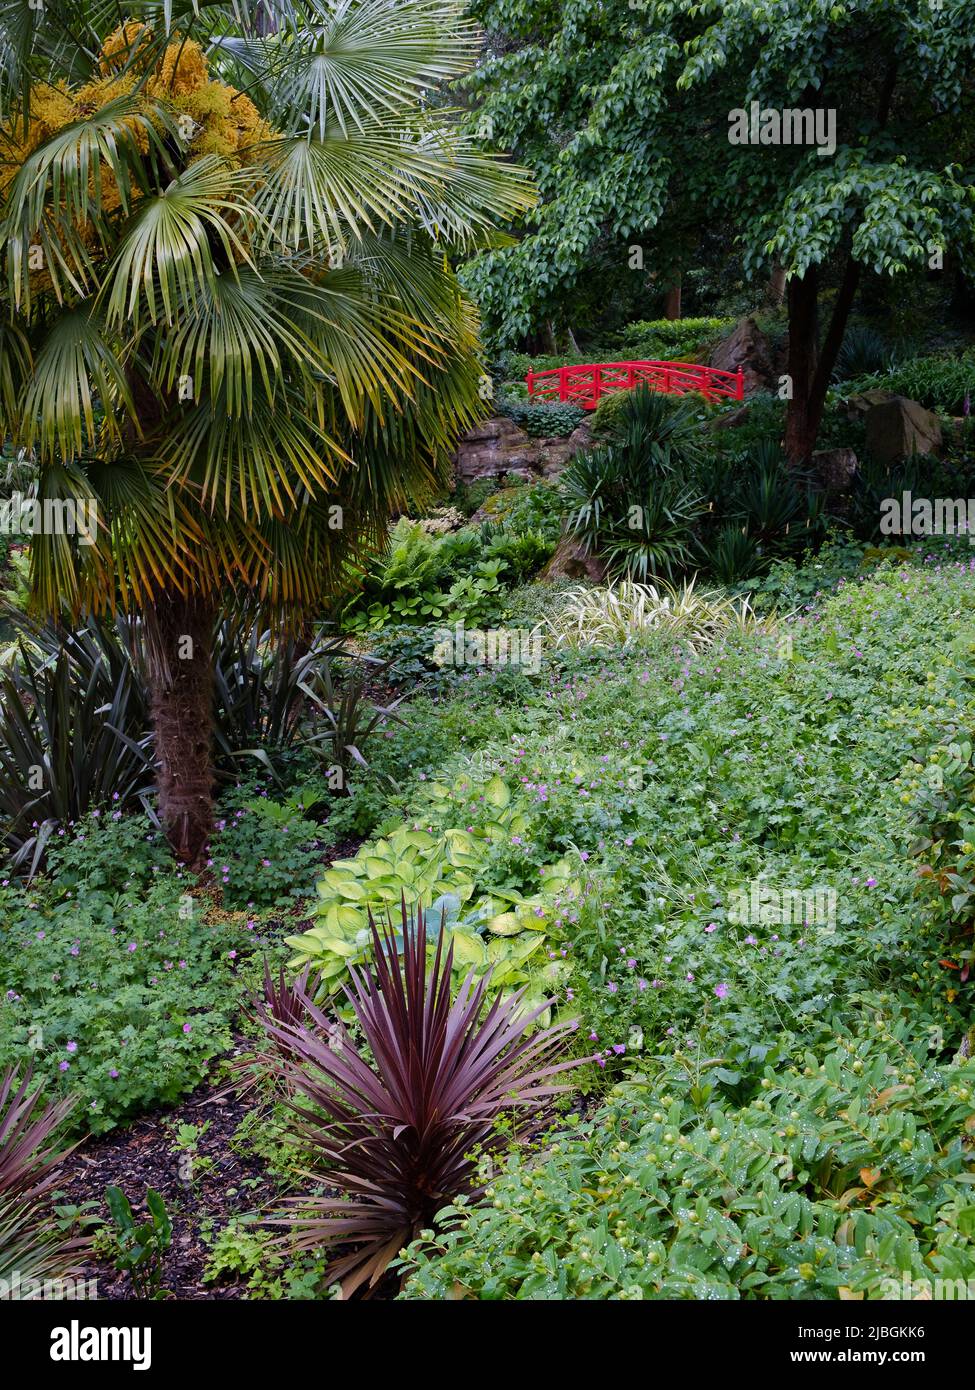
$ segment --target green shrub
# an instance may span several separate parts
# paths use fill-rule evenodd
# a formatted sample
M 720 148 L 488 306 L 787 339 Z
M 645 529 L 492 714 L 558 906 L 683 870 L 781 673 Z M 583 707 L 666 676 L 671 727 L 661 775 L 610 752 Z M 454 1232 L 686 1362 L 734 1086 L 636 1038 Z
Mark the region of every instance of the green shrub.
M 620 391 L 600 398 L 592 417 L 592 430 L 594 435 L 600 438 L 608 438 L 618 432 L 623 423 L 627 406 L 628 392 Z
M 872 374 L 844 382 L 843 395 L 849 396 L 871 389 L 881 388 L 915 400 L 929 409 L 948 415 L 961 416 L 965 409 L 965 403 L 975 390 L 975 350 L 970 349 L 958 356 L 940 355 L 921 356 L 899 364 L 891 371 Z
M 305 813 L 313 806 L 331 803 L 337 797 L 324 785 L 317 791 L 306 783 L 300 799 L 273 800 L 266 791 L 243 797 L 238 793 L 224 799 L 210 846 L 207 864 L 222 888 L 224 906 L 231 910 L 284 906 L 308 891 L 305 886 L 333 835 Z
M 505 529 L 492 533 L 491 523 L 486 523 L 488 530 L 487 554 L 504 562 L 508 573 L 516 583 L 523 583 L 536 574 L 550 558 L 555 548 L 555 542 L 543 535 L 541 531 L 530 529 L 523 530 Z
M 943 970 L 951 1003 L 960 995 L 970 997 L 975 961 L 975 762 L 970 731 L 962 728 L 950 741 L 944 741 L 929 752 L 924 763 L 918 763 L 909 782 L 908 794 L 914 793 L 917 816 L 917 837 L 912 847 L 918 864 L 918 892 L 926 914 L 938 928 L 931 967 Z M 975 1026 L 971 1027 L 970 1041 L 975 1044 Z M 967 1010 L 960 1010 L 960 1022 L 965 1022 Z
M 402 1299 L 809 1299 L 930 1297 L 934 1278 L 967 1281 L 975 1276 L 975 1208 L 971 1201 L 967 1123 L 972 1115 L 975 1061 L 936 1069 L 907 1024 L 885 1025 L 805 1057 L 801 1067 L 766 1066 L 757 1097 L 744 1109 L 728 1103 L 716 1089 L 719 1061 L 669 1059 L 650 1075 L 620 1088 L 606 1109 L 541 1144 L 534 1163 L 514 1156 L 489 1182 L 482 1206 L 456 1205 L 440 1215 L 455 1226 L 435 1243 L 414 1243 L 404 1264 L 412 1273 Z
M 582 407 L 565 402 L 523 401 L 503 396 L 497 403 L 498 412 L 505 415 L 532 437 L 567 437 L 573 433 L 585 417 L 586 412 Z
M 497 479 L 484 477 L 476 479 L 469 483 L 460 482 L 457 486 L 453 499 L 454 504 L 466 515 L 470 517 L 482 507 L 491 495 L 497 491 L 499 485 Z
M 623 354 L 620 360 L 653 360 L 694 361 L 718 340 L 734 328 L 736 320 L 728 318 L 687 318 L 678 320 L 634 321 L 619 332 L 618 338 Z
M 483 507 L 491 521 L 501 526 L 506 532 L 517 533 L 528 531 L 539 532 L 548 540 L 555 541 L 561 533 L 565 510 L 564 498 L 557 483 L 541 481 L 504 488 L 494 493 Z
M 365 632 L 410 622 L 426 625 L 463 620 L 472 625 L 488 623 L 497 615 L 506 565 L 502 559 L 483 555 L 480 532 L 473 527 L 434 535 L 419 522 L 402 517 L 391 532 L 387 549 L 373 559 L 373 565 L 342 612 L 342 623 L 349 632 Z

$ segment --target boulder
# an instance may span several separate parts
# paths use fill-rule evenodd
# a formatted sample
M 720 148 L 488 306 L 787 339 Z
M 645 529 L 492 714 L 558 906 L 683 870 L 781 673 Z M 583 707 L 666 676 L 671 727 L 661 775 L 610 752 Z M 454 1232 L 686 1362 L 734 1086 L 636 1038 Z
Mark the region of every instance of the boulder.
M 554 553 L 541 573 L 541 578 L 551 580 L 559 578 L 588 579 L 597 583 L 604 582 L 606 575 L 606 563 L 587 551 L 582 543 L 571 538 L 565 537 L 559 543 Z
M 896 393 L 881 388 L 880 387 L 848 397 L 843 403 L 843 411 L 851 419 L 863 419 L 871 409 L 877 405 L 884 404 L 897 399 Z
M 709 418 L 706 423 L 706 428 L 713 429 L 721 429 L 738 427 L 746 422 L 749 417 L 751 409 L 750 405 L 746 404 L 737 409 Z
M 586 420 L 568 437 L 533 438 L 507 417 L 495 417 L 475 425 L 458 443 L 455 459 L 456 480 L 467 483 L 485 477 L 523 481 L 539 476 L 550 478 L 557 476 L 575 454 L 592 443 L 591 428 Z
M 741 319 L 729 336 L 720 342 L 714 350 L 709 361 L 710 366 L 724 371 L 735 372 L 741 367 L 743 375 L 743 386 L 746 394 L 769 390 L 777 386 L 780 373 L 770 342 L 752 316 Z
M 871 404 L 865 415 L 865 447 L 879 463 L 895 462 L 915 454 L 939 454 L 943 441 L 940 420 L 936 414 L 926 409 L 917 402 L 904 397 L 896 396 L 889 400 Z
M 533 440 L 508 417 L 499 415 L 478 423 L 459 440 L 455 457 L 455 469 L 457 480 L 467 483 L 483 477 L 501 478 L 510 468 L 523 468 L 528 466 L 533 453 Z

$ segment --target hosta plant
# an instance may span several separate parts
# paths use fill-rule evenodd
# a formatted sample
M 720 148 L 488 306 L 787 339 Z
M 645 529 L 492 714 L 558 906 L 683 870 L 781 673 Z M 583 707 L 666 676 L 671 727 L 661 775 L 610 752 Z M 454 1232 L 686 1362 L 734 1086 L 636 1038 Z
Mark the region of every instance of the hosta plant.
M 424 901 L 433 905 L 449 930 L 457 970 L 472 968 L 479 977 L 491 970 L 494 983 L 508 990 L 530 985 L 528 1003 L 535 1007 L 558 981 L 561 963 L 546 961 L 544 948 L 552 935 L 552 900 L 560 892 L 577 890 L 570 861 L 564 857 L 545 866 L 535 894 L 483 882 L 492 846 L 527 832 L 530 819 L 514 804 L 504 780 L 495 776 L 483 788 L 484 802 L 491 811 L 482 827 L 449 827 L 438 833 L 401 824 L 388 835 L 366 843 L 353 858 L 333 861 L 319 883 L 315 925 L 305 932 L 285 939 L 295 953 L 288 966 L 293 969 L 309 966 L 320 972 L 328 992 L 338 993 L 347 979 L 350 966 L 364 962 L 371 952 L 370 916 L 395 911 L 402 898 L 409 907 Z M 447 809 L 453 789 L 433 783 L 427 792 L 435 808 Z
M 370 921 L 373 963 L 351 971 L 346 993 L 355 1015 L 356 1037 L 296 988 L 306 1016 L 292 1023 L 268 1007 L 256 1015 L 269 1043 L 259 1062 L 288 1089 L 296 1138 L 310 1154 L 324 1190 L 289 1199 L 272 1220 L 290 1228 L 283 1240 L 297 1250 L 343 1247 L 326 1272 L 327 1283 L 340 1283 L 344 1297 L 374 1289 L 399 1251 L 435 1222 L 438 1211 L 459 1195 L 479 1191 L 478 1158 L 499 1153 L 545 1123 L 554 1097 L 572 1087 L 555 1078 L 581 1063 L 561 1058 L 573 1021 L 531 1032 L 540 1011 L 520 1013 L 520 997 L 489 996 L 490 976 L 477 981 L 472 970 L 453 993 L 453 948 L 442 928 L 429 944 L 423 909 L 412 914 L 403 902 L 398 929 Z

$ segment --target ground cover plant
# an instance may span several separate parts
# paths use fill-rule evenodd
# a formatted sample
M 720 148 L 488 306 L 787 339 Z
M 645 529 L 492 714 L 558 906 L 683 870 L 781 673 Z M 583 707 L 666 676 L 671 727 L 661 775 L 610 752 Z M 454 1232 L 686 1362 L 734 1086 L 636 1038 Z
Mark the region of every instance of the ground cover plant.
M 764 1350 L 778 1304 L 845 1304 L 801 1319 L 869 1327 L 868 1303 L 900 1301 L 923 1331 L 927 1304 L 975 1297 L 975 434 L 972 422 L 975 43 L 960 0 L 923 7 L 884 0 L 547 3 L 499 0 L 144 0 L 129 11 L 72 0 L 0 0 L 0 1275 L 0 1297 L 140 1299 L 146 1327 L 162 1301 L 689 1301 L 718 1348 L 722 1305 L 739 1304 L 730 1338 Z M 634 388 L 581 404 L 529 398 L 525 375 L 567 365 L 659 359 L 707 365 L 741 379 L 742 399 Z M 255 1326 L 219 1345 L 250 1351 L 263 1329 Z

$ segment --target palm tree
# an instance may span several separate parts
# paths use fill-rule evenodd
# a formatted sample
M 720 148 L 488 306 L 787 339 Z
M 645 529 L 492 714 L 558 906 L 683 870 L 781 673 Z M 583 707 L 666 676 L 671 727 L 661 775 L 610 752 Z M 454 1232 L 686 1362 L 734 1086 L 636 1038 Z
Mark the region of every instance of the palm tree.
M 141 614 L 146 633 L 161 818 L 180 859 L 197 863 L 211 827 L 212 635 L 218 610 L 239 598 L 261 603 L 279 624 L 297 624 L 324 601 L 352 547 L 380 535 L 390 514 L 426 496 L 442 474 L 456 435 L 478 415 L 481 380 L 476 314 L 458 287 L 447 257 L 493 237 L 492 225 L 526 208 L 533 198 L 528 176 L 474 147 L 443 102 L 443 85 L 472 63 L 479 39 L 457 0 L 263 0 L 247 16 L 241 3 L 172 0 L 160 5 L 131 0 L 125 16 L 107 0 L 47 0 L 40 10 L 21 0 L 0 0 L 0 251 L 6 272 L 0 319 L 0 435 L 36 459 L 40 500 L 94 503 L 100 520 L 94 545 L 65 534 L 36 536 L 30 549 L 34 604 L 57 615 L 121 608 Z

